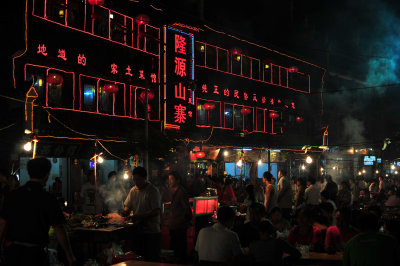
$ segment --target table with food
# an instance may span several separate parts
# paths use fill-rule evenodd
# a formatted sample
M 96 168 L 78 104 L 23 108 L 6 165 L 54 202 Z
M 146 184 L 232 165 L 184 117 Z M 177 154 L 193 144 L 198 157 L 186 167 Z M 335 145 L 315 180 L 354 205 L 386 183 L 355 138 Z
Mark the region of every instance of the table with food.
M 92 215 L 80 213 L 68 214 L 65 213 L 66 221 L 66 228 L 70 238 L 71 243 L 75 250 L 75 256 L 77 257 L 78 261 L 85 262 L 92 259 L 98 261 L 102 261 L 106 262 L 112 260 L 119 256 L 121 257 L 126 256 L 130 257 L 127 251 L 127 247 L 132 236 L 132 232 L 137 229 L 138 223 L 134 222 L 129 218 L 132 216 L 124 217 L 116 213 L 110 213 L 106 215 L 96 214 L 97 215 Z

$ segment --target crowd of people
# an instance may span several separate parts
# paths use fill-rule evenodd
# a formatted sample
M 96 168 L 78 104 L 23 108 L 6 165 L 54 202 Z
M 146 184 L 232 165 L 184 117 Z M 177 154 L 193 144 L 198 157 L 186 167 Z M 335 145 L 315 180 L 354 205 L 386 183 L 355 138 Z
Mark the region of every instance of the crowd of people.
M 244 223 L 232 223 L 229 219 L 237 219 L 237 214 L 224 210 L 230 206 L 222 201 L 223 190 L 220 195 L 221 206 L 218 220 L 219 224 L 200 232 L 196 247 L 199 257 L 199 261 L 206 265 L 217 262 L 221 264 L 228 263 L 242 262 L 258 264 L 282 265 L 283 259 L 282 254 L 286 254 L 285 261 L 289 262 L 301 257 L 299 250 L 305 250 L 332 254 L 339 253 L 343 254 L 343 265 L 400 265 L 400 218 L 400 187 L 399 180 L 392 177 L 368 180 L 360 176 L 356 178 L 342 179 L 338 184 L 328 175 L 317 181 L 315 177 L 301 178 L 289 180 L 285 171 L 278 171 L 277 181 L 270 172 L 265 172 L 262 179 L 264 187 L 250 180 L 245 181 L 227 182 L 233 189 L 234 197 L 243 199 L 237 201 L 240 210 L 248 212 Z M 216 253 L 210 250 L 210 245 L 219 246 L 221 250 Z M 263 187 L 263 194 L 255 190 L 256 186 Z M 227 245 L 227 240 L 235 245 Z M 228 212 L 231 218 L 225 218 Z
M 276 178 L 269 172 L 264 173 L 262 179 L 235 179 L 228 176 L 221 178 L 198 175 L 186 180 L 176 172 L 170 172 L 156 183 L 148 181 L 146 169 L 139 166 L 132 170 L 132 187 L 128 189 L 120 183 L 115 172 L 109 173 L 107 182 L 98 188 L 93 185 L 93 173 L 88 175 L 88 182 L 82 186 L 82 190 L 74 208 L 87 213 L 95 213 L 99 211 L 115 212 L 134 221 L 138 229 L 132 234 L 131 250 L 149 261 L 160 261 L 161 243 L 161 222 L 168 227 L 170 240 L 170 247 L 174 252 L 175 262 L 182 264 L 221 265 L 242 264 L 251 265 L 281 265 L 294 262 L 305 252 L 341 253 L 343 257 L 343 265 L 400 265 L 400 212 L 400 181 L 392 177 L 369 180 L 362 177 L 343 179 L 338 183 L 329 176 L 317 179 L 313 177 L 303 178 L 289 178 L 285 170 L 280 170 Z M 62 208 L 54 195 L 44 189 L 50 173 L 51 163 L 47 158 L 34 158 L 26 166 L 31 179 L 20 187 L 13 177 L 0 171 L 1 204 L 0 209 L 0 233 L 4 254 L 0 261 L 6 265 L 47 265 L 46 247 L 49 240 L 48 234 L 50 226 L 54 228 L 55 234 L 65 256 L 65 263 L 73 266 L 76 262 L 72 248 L 64 227 L 65 219 Z M 203 195 L 211 189 L 217 193 L 219 206 L 214 224 L 200 229 L 196 238 L 194 259 L 187 251 L 187 230 L 191 225 L 193 216 L 189 198 Z M 107 208 L 96 206 L 107 202 Z M 168 208 L 163 209 L 162 204 L 168 202 Z

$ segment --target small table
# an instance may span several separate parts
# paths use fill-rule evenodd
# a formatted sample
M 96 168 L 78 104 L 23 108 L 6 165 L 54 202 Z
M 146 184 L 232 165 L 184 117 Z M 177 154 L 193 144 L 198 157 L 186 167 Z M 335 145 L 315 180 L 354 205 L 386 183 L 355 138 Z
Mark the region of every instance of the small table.
M 177 264 L 173 264 L 158 262 L 148 262 L 144 261 L 128 260 L 130 261 L 123 262 L 116 264 L 111 265 L 114 266 L 174 266 L 183 266 L 185 265 Z
M 301 257 L 299 261 L 294 264 L 297 265 L 312 265 L 331 266 L 337 266 L 342 265 L 342 253 L 329 254 L 327 253 L 309 252 L 309 256 L 303 257 Z

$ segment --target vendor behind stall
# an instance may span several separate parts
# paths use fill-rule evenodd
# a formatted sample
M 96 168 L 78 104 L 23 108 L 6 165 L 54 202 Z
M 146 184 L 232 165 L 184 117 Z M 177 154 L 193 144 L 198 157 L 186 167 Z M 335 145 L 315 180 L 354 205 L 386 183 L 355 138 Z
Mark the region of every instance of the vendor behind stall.
M 147 173 L 144 167 L 136 167 L 132 173 L 135 186 L 129 192 L 124 204 L 125 205 L 123 213 L 124 216 L 128 216 L 132 210 L 133 213 L 132 220 L 138 224 L 138 230 L 136 230 L 132 237 L 132 245 L 133 251 L 142 256 L 149 261 L 158 261 L 160 256 L 161 244 L 160 216 L 161 208 L 161 197 L 157 188 L 147 181 Z
M 101 213 L 103 208 L 102 201 L 100 197 L 99 196 L 99 192 L 95 184 L 95 172 L 92 170 L 90 170 L 87 175 L 87 182 L 83 184 L 81 189 L 80 196 L 78 203 L 79 208 L 81 209 L 84 214 L 92 214 Z

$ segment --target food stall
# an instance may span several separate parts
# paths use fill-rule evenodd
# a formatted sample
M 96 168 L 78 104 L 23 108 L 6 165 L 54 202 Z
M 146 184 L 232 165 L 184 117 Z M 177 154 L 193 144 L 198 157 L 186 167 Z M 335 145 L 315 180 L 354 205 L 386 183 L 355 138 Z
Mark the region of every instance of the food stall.
M 132 222 L 129 218 L 125 218 L 116 213 L 111 213 L 107 215 L 91 215 L 79 213 L 71 214 L 65 214 L 66 220 L 66 227 L 77 261 L 83 265 L 86 262 L 90 260 L 95 260 L 101 264 L 99 265 L 108 265 L 112 262 L 115 262 L 115 258 L 122 257 L 125 259 L 141 259 L 134 254 L 125 253 L 127 244 L 129 244 L 130 238 L 133 232 L 138 228 L 138 224 L 136 222 Z M 59 258 L 63 259 L 63 251 L 58 247 Z

